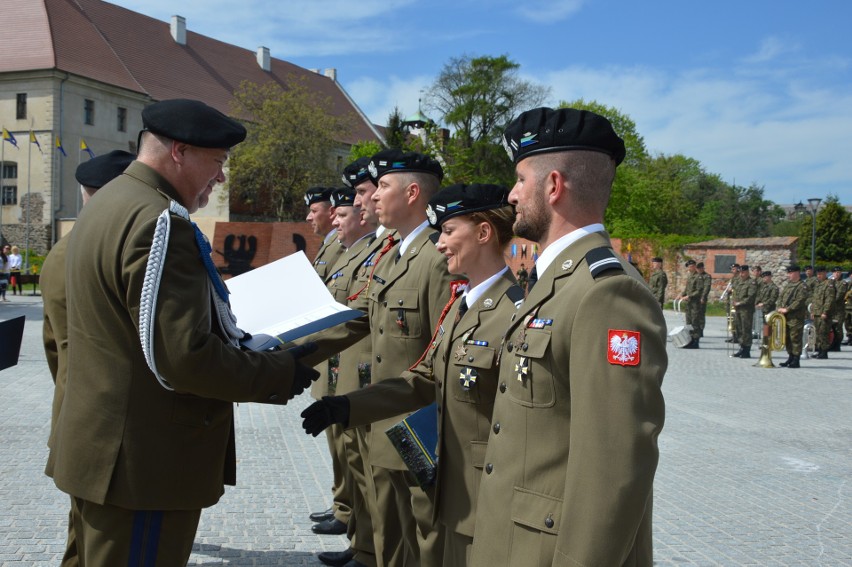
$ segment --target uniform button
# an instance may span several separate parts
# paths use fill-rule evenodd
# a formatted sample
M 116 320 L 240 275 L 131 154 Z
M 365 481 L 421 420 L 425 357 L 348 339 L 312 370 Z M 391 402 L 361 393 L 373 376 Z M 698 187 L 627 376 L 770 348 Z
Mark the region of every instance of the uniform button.
M 513 344 L 514 343 L 510 342 L 507 344 L 507 348 L 508 352 L 511 352 L 513 349 Z
M 379 364 L 382 360 L 381 355 L 376 355 L 376 359 Z
M 469 362 L 474 362 L 474 356 L 469 356 L 468 359 Z
M 442 387 L 442 381 L 438 381 L 437 384 L 438 388 L 441 389 Z
M 485 467 L 485 470 L 487 474 L 491 474 L 493 470 L 493 466 L 491 463 L 487 463 Z
M 493 430 L 495 434 L 498 434 L 500 431 L 501 427 L 499 423 L 500 422 L 498 422 L 493 425 Z
M 504 382 L 500 384 L 499 388 L 501 393 L 505 393 L 507 388 L 507 386 L 505 382 Z
M 526 343 L 525 342 L 522 346 L 522 350 L 526 352 L 528 349 L 528 344 Z
M 383 334 L 383 327 L 380 326 L 379 329 L 379 333 L 382 334 Z
M 398 305 L 402 306 L 404 302 L 401 298 L 399 301 L 398 299 Z
M 387 307 L 387 301 L 383 301 L 383 307 Z
M 546 518 L 546 519 L 544 523 L 547 528 L 553 528 L 554 524 L 554 521 L 550 515 Z

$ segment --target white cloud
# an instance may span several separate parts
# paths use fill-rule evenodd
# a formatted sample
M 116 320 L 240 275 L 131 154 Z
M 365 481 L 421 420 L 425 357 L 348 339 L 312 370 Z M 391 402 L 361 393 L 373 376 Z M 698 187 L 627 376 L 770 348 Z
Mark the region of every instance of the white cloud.
M 798 45 L 774 36 L 770 36 L 763 40 L 757 52 L 748 56 L 743 59 L 743 62 L 753 64 L 766 63 L 776 59 L 782 55 L 795 52 L 799 50 Z
M 516 10 L 521 17 L 536 23 L 552 23 L 560 21 L 567 18 L 580 11 L 586 0 L 525 0 Z
M 389 76 L 380 81 L 375 79 L 363 78 L 344 83 L 346 90 L 368 117 L 376 124 L 385 125 L 388 117 L 396 106 L 404 118 L 415 113 L 418 108 L 418 100 L 422 97 L 422 93 L 433 81 L 434 77 L 422 75 L 410 77 Z M 437 121 L 440 117 L 430 117 Z

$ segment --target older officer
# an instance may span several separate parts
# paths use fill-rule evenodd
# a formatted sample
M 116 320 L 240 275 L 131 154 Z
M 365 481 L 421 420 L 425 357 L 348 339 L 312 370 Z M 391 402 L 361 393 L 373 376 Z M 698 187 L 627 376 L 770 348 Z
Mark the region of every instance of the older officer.
M 227 290 L 212 265 L 209 244 L 189 220 L 189 214 L 206 205 L 214 185 L 224 181 L 223 167 L 230 147 L 245 139 L 243 126 L 199 101 L 179 99 L 160 102 L 143 109 L 140 154 L 119 178 L 103 187 L 83 210 L 69 238 L 66 262 L 68 354 L 66 389 L 53 440 L 54 482 L 75 499 L 74 526 L 81 565 L 184 565 L 188 559 L 202 508 L 215 504 L 224 492 L 224 484 L 236 481 L 232 401 L 256 401 L 281 404 L 301 392 L 317 374 L 294 359 L 296 354 L 285 351 L 257 353 L 240 350 L 241 336 L 228 306 Z
M 542 252 L 535 269 L 539 278 L 507 328 L 500 354 L 500 379 L 478 502 L 471 566 L 652 565 L 652 486 L 658 459 L 657 438 L 665 420 L 661 383 L 667 366 L 665 322 L 661 308 L 640 275 L 628 262 L 614 253 L 602 223 L 616 167 L 625 158 L 624 144 L 604 117 L 584 110 L 539 108 L 523 113 L 508 126 L 503 141 L 516 166 L 517 180 L 509 199 L 516 207 L 515 234 L 541 244 Z
M 652 272 L 649 279 L 649 285 L 655 297 L 662 308 L 665 302 L 665 291 L 668 284 L 668 280 L 667 275 L 662 268 L 663 261 L 663 257 L 654 257 L 652 260 Z
M 54 245 L 43 263 L 40 278 L 41 291 L 44 305 L 43 326 L 43 343 L 48 364 L 55 385 L 51 421 L 51 431 L 47 447 L 53 448 L 53 436 L 64 396 L 67 373 L 67 312 L 65 274 L 65 261 L 69 237 L 65 236 Z M 135 158 L 133 154 L 119 150 L 115 150 L 107 154 L 83 162 L 77 167 L 75 175 L 80 187 L 83 206 L 104 185 L 122 173 Z M 76 537 L 73 525 L 74 511 L 74 497 L 71 501 L 72 509 L 69 513 L 69 521 L 66 550 L 61 565 L 70 566 L 78 565 Z M 46 474 L 52 477 L 54 465 L 53 459 L 55 455 L 51 451 L 46 468 Z
M 750 358 L 750 349 L 753 342 L 753 323 L 755 303 L 757 297 L 758 289 L 756 280 L 750 277 L 749 267 L 746 265 L 741 265 L 739 275 L 739 286 L 735 297 L 734 306 L 736 310 L 736 316 L 739 322 L 740 336 L 740 349 L 731 356 L 747 359 Z
M 782 289 L 778 299 L 776 311 L 785 315 L 785 345 L 789 358 L 779 366 L 790 368 L 800 368 L 800 358 L 803 344 L 802 339 L 805 320 L 807 316 L 808 304 L 811 291 L 800 279 L 800 269 L 798 265 L 791 265 L 787 267 L 788 281 Z
M 442 230 L 437 248 L 447 256 L 450 273 L 468 275 L 470 289 L 458 288 L 444 311 L 445 317 L 433 334 L 435 339 L 416 366 L 402 376 L 349 395 L 344 399 L 317 404 L 306 411 L 305 429 L 315 434 L 331 422 L 354 424 L 371 422 L 421 407 L 437 399 L 439 409 L 438 473 L 436 481 L 436 517 L 446 539 L 442 566 L 467 566 L 473 536 L 476 501 L 486 442 L 491 428 L 491 413 L 498 382 L 497 351 L 505 324 L 525 293 L 515 282 L 505 263 L 504 252 L 512 236 L 513 212 L 507 201 L 508 189 L 493 184 L 451 185 L 430 199 L 428 212 L 431 225 Z M 319 405 L 327 405 L 330 410 L 340 406 L 341 412 L 327 411 Z

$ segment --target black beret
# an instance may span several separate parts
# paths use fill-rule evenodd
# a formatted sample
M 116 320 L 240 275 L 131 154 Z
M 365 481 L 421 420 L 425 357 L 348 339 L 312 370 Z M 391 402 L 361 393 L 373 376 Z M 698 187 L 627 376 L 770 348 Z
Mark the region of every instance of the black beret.
M 361 157 L 348 165 L 344 168 L 342 178 L 344 184 L 349 187 L 355 187 L 368 180 L 373 181 L 369 169 L 370 157 Z
M 844 269 L 840 266 L 836 266 L 832 268 L 833 273 L 834 272 L 842 272 L 843 270 Z
M 823 272 L 823 273 L 827 271 L 825 266 L 817 266 L 815 271 L 818 273 Z
M 309 206 L 314 203 L 325 202 L 331 201 L 331 195 L 334 190 L 333 188 L 319 187 L 312 187 L 307 190 L 304 198 L 305 204 Z
M 771 277 L 772 275 L 773 274 L 769 271 L 763 271 L 761 274 L 762 277 L 766 277 L 767 276 Z
M 744 264 L 739 267 L 739 271 L 742 272 L 748 272 L 749 270 L 749 266 Z
M 427 217 L 432 227 L 438 228 L 448 219 L 456 216 L 508 206 L 508 197 L 510 190 L 505 187 L 489 184 L 455 184 L 442 189 L 431 198 L 427 206 Z
M 99 189 L 121 174 L 136 157 L 135 155 L 121 150 L 114 150 L 109 153 L 102 155 L 80 163 L 77 168 L 74 176 L 79 184 L 96 189 Z
M 696 265 L 697 268 L 703 268 L 705 267 L 703 262 L 698 262 Z
M 793 272 L 800 272 L 801 270 L 799 266 L 794 264 L 792 265 L 787 266 L 786 270 L 788 273 Z
M 554 109 L 543 107 L 524 112 L 509 124 L 503 135 L 503 144 L 514 164 L 529 156 L 542 153 L 575 150 L 586 150 L 602 152 L 611 156 L 617 165 L 622 162 L 626 154 L 624 142 L 615 132 L 608 119 L 590 111 L 567 108 Z
M 658 262 L 662 263 L 663 262 L 663 258 L 661 257 L 653 257 L 652 260 L 652 262 Z
M 739 269 L 740 265 L 736 263 L 735 263 L 731 265 L 731 269 Z
M 353 206 L 356 194 L 355 190 L 347 187 L 347 188 L 334 189 L 331 194 L 331 205 L 334 207 Z
M 696 265 L 696 261 L 692 260 L 688 260 L 687 262 L 686 260 L 685 266 L 687 267 L 691 266 Z
M 377 153 L 372 157 L 368 167 L 372 178 L 376 183 L 385 173 L 402 172 L 421 172 L 435 175 L 439 181 L 443 178 L 443 170 L 441 164 L 432 157 L 416 152 L 403 152 L 397 149 L 388 149 Z
M 805 270 L 813 270 L 813 266 L 809 265 L 808 265 L 803 268 Z
M 200 147 L 213 148 L 230 148 L 242 142 L 246 136 L 246 129 L 242 124 L 200 101 L 185 99 L 171 99 L 158 102 L 144 108 L 142 112 L 143 128 L 156 134 L 181 142 Z

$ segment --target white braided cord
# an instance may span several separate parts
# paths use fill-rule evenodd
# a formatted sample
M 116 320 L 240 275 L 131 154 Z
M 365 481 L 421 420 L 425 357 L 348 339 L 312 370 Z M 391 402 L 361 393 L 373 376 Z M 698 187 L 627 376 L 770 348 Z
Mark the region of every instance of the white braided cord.
M 167 251 L 170 232 L 170 210 L 165 210 L 158 217 L 144 277 L 140 302 L 139 325 L 139 333 L 144 355 L 149 368 L 159 382 L 166 390 L 173 391 L 172 387 L 157 371 L 154 353 L 154 334 L 157 298 Z

